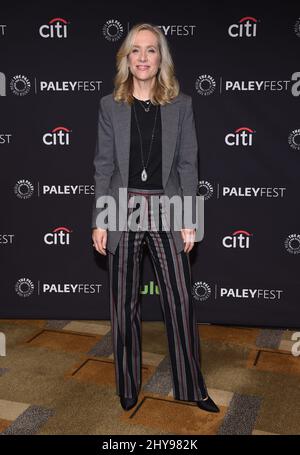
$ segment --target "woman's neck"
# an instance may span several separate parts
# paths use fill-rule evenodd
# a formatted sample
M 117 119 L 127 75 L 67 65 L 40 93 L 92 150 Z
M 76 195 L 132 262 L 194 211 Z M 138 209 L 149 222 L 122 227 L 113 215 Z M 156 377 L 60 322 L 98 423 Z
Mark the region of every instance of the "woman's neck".
M 138 99 L 143 101 L 151 99 L 150 98 L 150 94 L 145 93 L 141 94 L 139 94 L 133 93 L 133 96 Z
M 143 97 L 143 98 L 139 96 L 133 95 L 134 97 L 140 101 L 147 101 L 150 99 L 150 95 L 148 98 Z
M 149 100 L 151 95 L 151 93 L 154 87 L 154 79 L 150 81 L 151 83 L 144 81 L 144 83 L 141 83 L 141 81 L 134 81 L 133 86 L 133 96 L 140 100 Z

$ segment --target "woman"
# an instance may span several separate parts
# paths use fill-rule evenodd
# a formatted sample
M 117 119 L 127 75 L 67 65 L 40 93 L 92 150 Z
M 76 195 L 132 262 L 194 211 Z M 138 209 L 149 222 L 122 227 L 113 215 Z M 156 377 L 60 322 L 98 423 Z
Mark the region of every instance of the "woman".
M 127 202 L 133 198 L 143 197 L 148 203 L 155 196 L 191 196 L 195 198 L 198 183 L 197 144 L 191 97 L 179 91 L 179 85 L 174 73 L 174 67 L 166 39 L 159 27 L 146 23 L 135 25 L 128 34 L 117 53 L 117 70 L 114 92 L 101 98 L 99 108 L 97 144 L 94 163 L 95 169 L 95 202 L 93 209 L 92 233 L 93 245 L 100 254 L 109 256 L 110 305 L 117 391 L 123 408 L 129 410 L 136 404 L 141 385 L 141 323 L 139 299 L 140 268 L 143 245 L 148 246 L 159 286 L 161 302 L 167 331 L 172 372 L 174 398 L 180 400 L 195 401 L 202 410 L 219 413 L 219 409 L 209 396 L 199 365 L 199 340 L 191 293 L 191 270 L 188 254 L 194 246 L 195 229 L 185 227 L 175 231 L 166 220 L 164 206 L 159 208 L 159 225 L 155 228 L 142 229 L 145 218 L 142 211 L 139 216 L 140 222 L 136 230 L 125 230 L 112 224 L 104 225 L 102 218 L 104 207 L 95 203 L 99 197 L 112 196 L 119 208 L 117 214 L 118 220 L 126 213 L 127 217 L 133 213 L 127 204 L 120 204 L 119 188 L 125 188 Z M 147 213 L 154 214 L 153 208 Z

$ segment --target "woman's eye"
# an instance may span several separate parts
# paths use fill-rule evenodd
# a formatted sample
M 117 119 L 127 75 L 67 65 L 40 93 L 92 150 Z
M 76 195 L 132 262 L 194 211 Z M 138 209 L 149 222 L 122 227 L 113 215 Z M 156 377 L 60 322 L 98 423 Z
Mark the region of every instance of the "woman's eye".
M 155 49 L 150 49 L 149 48 L 150 52 L 155 52 Z M 134 52 L 138 51 L 138 49 L 133 49 L 132 52 Z

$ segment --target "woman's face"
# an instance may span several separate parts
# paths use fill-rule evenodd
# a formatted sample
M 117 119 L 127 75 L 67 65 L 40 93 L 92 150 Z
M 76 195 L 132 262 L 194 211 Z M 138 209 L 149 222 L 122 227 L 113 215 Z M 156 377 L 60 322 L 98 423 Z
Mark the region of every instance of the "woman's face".
M 136 34 L 132 48 L 128 56 L 128 63 L 130 71 L 133 76 L 140 80 L 144 81 L 152 78 L 156 76 L 159 67 L 160 61 L 160 56 L 157 39 L 155 34 L 148 30 L 141 30 Z

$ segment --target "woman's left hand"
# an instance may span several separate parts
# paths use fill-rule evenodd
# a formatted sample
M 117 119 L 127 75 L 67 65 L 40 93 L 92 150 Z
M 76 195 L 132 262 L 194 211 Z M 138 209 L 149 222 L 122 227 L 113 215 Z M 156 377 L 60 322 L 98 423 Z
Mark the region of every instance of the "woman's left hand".
M 183 240 L 185 244 L 184 249 L 185 252 L 188 253 L 190 252 L 194 245 L 195 237 L 195 228 L 191 229 L 181 229 L 181 235 Z

